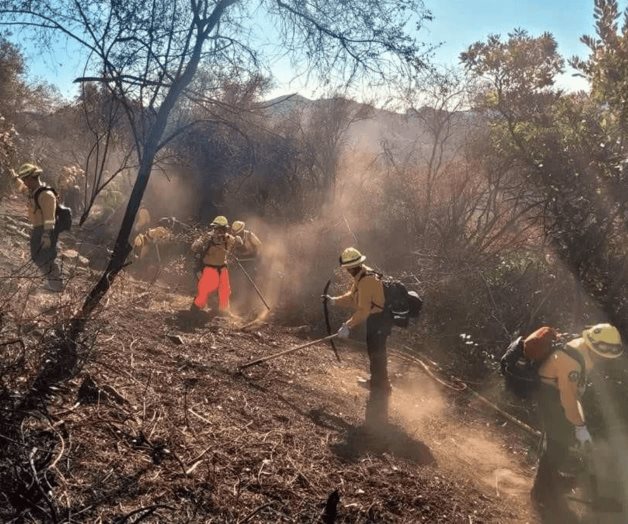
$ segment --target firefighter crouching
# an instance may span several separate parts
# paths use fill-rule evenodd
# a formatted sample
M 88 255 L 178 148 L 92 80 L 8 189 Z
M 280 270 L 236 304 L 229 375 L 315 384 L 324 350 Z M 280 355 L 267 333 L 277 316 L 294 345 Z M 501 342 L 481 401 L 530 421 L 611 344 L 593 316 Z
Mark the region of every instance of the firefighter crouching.
M 575 439 L 582 446 L 591 443 L 591 436 L 587 428 L 580 400 L 585 388 L 587 376 L 600 360 L 618 358 L 623 352 L 622 341 L 618 330 L 610 324 L 598 324 L 582 332 L 582 336 L 567 343 L 567 351 L 556 350 L 543 362 L 538 371 L 541 382 L 538 394 L 538 408 L 545 435 L 545 446 L 540 458 L 532 493 L 533 498 L 540 503 L 549 503 L 555 501 L 565 480 L 561 474 L 561 469 L 564 465 L 569 453 L 569 447 Z
M 230 315 L 230 300 L 231 290 L 227 262 L 228 256 L 237 245 L 241 245 L 242 241 L 228 233 L 229 225 L 227 219 L 223 216 L 218 216 L 212 221 L 210 233 L 198 239 L 192 246 L 193 252 L 198 253 L 198 268 L 200 275 L 197 285 L 197 295 L 191 307 L 191 321 L 199 321 L 203 319 L 202 311 L 206 306 L 210 296 L 214 293 L 218 292 L 219 315 Z
M 160 227 L 150 228 L 143 233 L 137 234 L 133 242 L 133 251 L 135 259 L 139 261 L 144 261 L 148 259 L 152 261 L 160 262 L 160 258 L 159 247 L 170 240 L 172 237 L 171 233 L 167 228 L 159 226 Z M 152 258 L 148 256 L 152 254 Z

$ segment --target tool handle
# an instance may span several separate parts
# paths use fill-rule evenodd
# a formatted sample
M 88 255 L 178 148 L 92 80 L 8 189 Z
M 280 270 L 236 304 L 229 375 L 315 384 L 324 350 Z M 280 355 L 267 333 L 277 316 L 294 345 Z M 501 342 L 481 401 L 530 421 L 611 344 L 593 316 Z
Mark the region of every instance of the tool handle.
M 267 361 L 275 359 L 281 356 L 289 354 L 297 351 L 314 345 L 323 342 L 330 340 L 338 336 L 338 334 L 336 333 L 325 337 L 309 342 L 305 344 L 263 357 L 239 366 L 240 370 L 260 364 Z
M 245 276 L 253 286 L 256 292 L 268 311 L 271 311 L 271 308 L 265 299 L 261 291 L 258 287 L 253 279 L 244 268 L 241 263 L 241 262 L 235 255 L 231 254 L 232 258 L 234 259 Z

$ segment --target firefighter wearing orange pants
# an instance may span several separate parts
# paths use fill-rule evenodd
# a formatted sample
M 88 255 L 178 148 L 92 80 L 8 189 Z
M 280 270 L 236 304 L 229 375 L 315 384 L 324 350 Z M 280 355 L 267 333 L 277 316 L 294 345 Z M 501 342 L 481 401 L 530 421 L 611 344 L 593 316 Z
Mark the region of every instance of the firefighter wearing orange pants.
M 203 309 L 206 305 L 210 296 L 217 291 L 219 300 L 219 311 L 228 311 L 231 291 L 229 276 L 229 271 L 226 265 L 221 267 L 205 266 L 203 270 L 197 286 L 198 290 L 197 295 L 194 301 L 194 306 L 199 309 Z
M 219 311 L 224 314 L 229 314 L 229 303 L 231 291 L 227 263 L 228 256 L 236 246 L 241 245 L 241 240 L 232 236 L 228 232 L 228 220 L 223 216 L 217 216 L 211 224 L 211 230 L 209 234 L 196 241 L 192 247 L 193 251 L 198 252 L 200 261 L 199 266 L 200 276 L 197 286 L 197 295 L 191 307 L 191 311 L 197 318 L 201 311 L 207 304 L 209 297 L 214 293 L 218 291 Z

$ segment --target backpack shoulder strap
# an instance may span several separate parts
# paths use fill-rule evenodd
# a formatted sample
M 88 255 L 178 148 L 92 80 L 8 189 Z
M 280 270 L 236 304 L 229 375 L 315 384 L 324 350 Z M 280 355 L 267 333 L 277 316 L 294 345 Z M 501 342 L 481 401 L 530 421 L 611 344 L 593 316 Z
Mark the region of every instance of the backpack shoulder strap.
M 370 276 L 374 276 L 379 280 L 383 280 L 384 276 L 383 274 L 374 270 L 371 269 L 366 271 L 362 274 L 358 280 L 358 282 L 360 281 L 365 277 Z
M 51 191 L 56 198 L 58 195 L 55 189 L 49 186 L 41 186 L 34 191 L 33 197 L 36 207 L 36 209 L 41 209 L 38 199 L 41 193 L 45 191 Z
M 581 386 L 586 382 L 586 365 L 585 360 L 582 354 L 578 351 L 565 345 L 558 349 L 567 355 L 578 363 L 581 369 L 580 378 L 578 385 Z

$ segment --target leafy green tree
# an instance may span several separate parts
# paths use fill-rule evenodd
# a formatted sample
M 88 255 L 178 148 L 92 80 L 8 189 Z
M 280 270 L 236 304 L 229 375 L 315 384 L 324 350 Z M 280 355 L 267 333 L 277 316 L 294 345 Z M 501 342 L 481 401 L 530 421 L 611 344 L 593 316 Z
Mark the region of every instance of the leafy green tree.
M 584 39 L 594 45 L 590 60 L 573 62 L 592 82 L 592 93 L 567 94 L 553 87 L 556 75 L 563 71 L 563 60 L 558 53 L 554 38 L 548 33 L 535 38 L 522 31 L 514 31 L 505 42 L 495 36 L 471 46 L 460 58 L 467 69 L 478 82 L 477 108 L 485 114 L 490 124 L 492 148 L 503 157 L 513 161 L 513 183 L 524 188 L 531 212 L 528 217 L 542 227 L 548 241 L 588 292 L 602 307 L 613 322 L 628 330 L 626 293 L 628 286 L 626 267 L 626 235 L 625 222 L 628 203 L 624 141 L 625 126 L 622 122 L 625 101 L 620 93 L 626 81 L 628 68 L 618 68 L 627 37 L 617 34 L 614 22 L 618 15 L 615 1 L 597 0 L 596 5 L 596 25 L 600 40 Z M 611 81 L 607 73 L 612 66 L 617 77 Z

